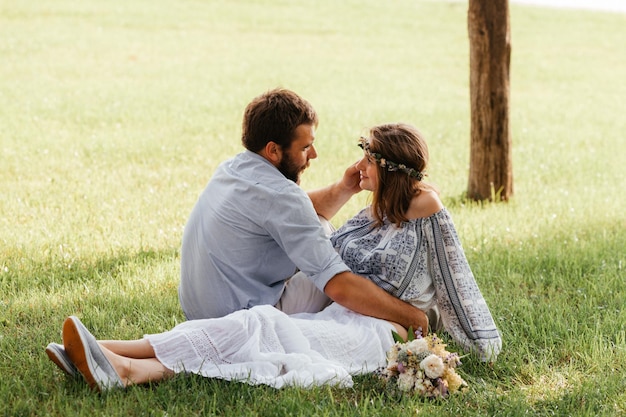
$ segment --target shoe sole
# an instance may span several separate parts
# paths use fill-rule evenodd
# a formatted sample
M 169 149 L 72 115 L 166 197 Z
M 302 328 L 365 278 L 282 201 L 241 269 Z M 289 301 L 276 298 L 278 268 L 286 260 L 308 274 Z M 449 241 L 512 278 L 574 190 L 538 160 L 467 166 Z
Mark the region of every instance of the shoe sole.
M 63 372 L 72 377 L 77 377 L 77 371 L 71 363 L 67 363 L 69 358 L 64 358 L 57 348 L 53 347 L 49 345 L 45 351 L 48 357 L 52 362 L 56 364 L 58 368 L 60 368 Z
M 93 389 L 101 392 L 120 385 L 121 381 L 112 380 L 107 372 L 100 367 L 91 352 L 90 344 L 85 335 L 80 329 L 81 325 L 77 318 L 72 316 L 66 319 L 63 325 L 63 342 L 67 353 L 71 360 L 87 382 L 89 386 Z M 111 369 L 115 372 L 112 366 Z

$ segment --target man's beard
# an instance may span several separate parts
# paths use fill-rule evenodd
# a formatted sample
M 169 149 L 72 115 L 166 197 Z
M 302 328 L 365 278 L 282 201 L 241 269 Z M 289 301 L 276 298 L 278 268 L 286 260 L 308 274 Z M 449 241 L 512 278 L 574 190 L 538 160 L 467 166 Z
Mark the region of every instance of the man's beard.
M 291 180 L 297 184 L 299 184 L 300 179 L 300 175 L 308 165 L 308 163 L 303 166 L 296 165 L 286 152 L 284 153 L 282 158 L 277 168 L 287 179 Z

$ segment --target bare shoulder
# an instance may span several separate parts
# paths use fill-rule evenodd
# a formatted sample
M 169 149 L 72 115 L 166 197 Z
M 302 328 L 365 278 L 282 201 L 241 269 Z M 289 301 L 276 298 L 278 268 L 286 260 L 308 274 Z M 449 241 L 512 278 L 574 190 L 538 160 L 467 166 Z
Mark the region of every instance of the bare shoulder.
M 410 219 L 423 218 L 428 217 L 440 211 L 444 207 L 437 192 L 433 190 L 422 190 L 418 195 L 414 197 L 407 213 L 407 217 Z

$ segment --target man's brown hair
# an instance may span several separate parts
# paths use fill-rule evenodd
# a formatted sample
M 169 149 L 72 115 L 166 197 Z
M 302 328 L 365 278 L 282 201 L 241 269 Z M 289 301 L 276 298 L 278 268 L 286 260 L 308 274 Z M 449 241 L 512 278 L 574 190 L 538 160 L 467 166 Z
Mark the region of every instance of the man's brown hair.
M 297 127 L 303 124 L 318 126 L 318 116 L 311 104 L 292 91 L 282 88 L 275 88 L 253 99 L 245 109 L 242 127 L 242 142 L 245 148 L 253 152 L 258 152 L 264 148 L 266 144 L 272 141 L 276 143 L 284 149 L 289 149 Z

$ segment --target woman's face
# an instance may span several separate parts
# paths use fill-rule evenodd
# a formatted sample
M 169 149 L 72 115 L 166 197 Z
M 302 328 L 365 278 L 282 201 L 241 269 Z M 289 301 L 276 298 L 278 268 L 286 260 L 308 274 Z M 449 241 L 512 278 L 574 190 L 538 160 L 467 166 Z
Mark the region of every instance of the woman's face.
M 370 156 L 366 151 L 363 157 L 356 165 L 356 167 L 359 171 L 360 175 L 360 181 L 359 186 L 364 190 L 373 191 L 377 188 L 378 184 L 378 166 L 374 158 Z

